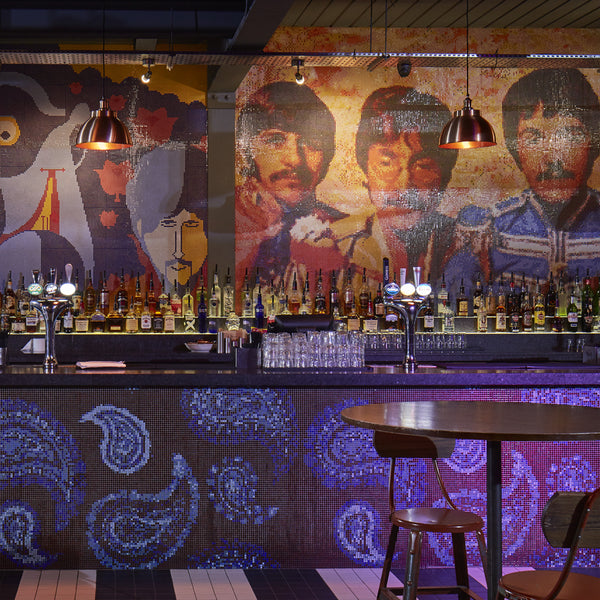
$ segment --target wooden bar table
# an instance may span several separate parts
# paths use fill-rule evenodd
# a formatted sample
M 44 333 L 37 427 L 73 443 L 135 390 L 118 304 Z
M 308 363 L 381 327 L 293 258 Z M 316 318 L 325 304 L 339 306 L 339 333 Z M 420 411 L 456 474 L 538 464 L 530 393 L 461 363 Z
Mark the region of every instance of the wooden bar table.
M 364 428 L 391 432 L 460 439 L 474 439 L 485 440 L 487 445 L 487 474 L 488 600 L 495 600 L 499 581 L 502 571 L 502 480 L 501 441 L 555 441 L 600 439 L 600 409 L 589 407 L 512 402 L 476 401 L 421 401 L 362 405 L 344 409 L 340 415 L 346 423 Z

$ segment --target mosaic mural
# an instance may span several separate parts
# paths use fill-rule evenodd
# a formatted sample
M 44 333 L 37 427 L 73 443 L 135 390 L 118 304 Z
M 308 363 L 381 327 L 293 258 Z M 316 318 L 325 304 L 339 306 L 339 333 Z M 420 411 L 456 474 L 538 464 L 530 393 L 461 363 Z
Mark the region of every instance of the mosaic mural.
M 363 403 L 439 399 L 440 390 L 198 389 L 45 391 L 22 389 L 0 393 L 0 567 L 5 568 L 290 568 L 381 566 L 389 532 L 387 509 L 387 460 L 376 456 L 369 431 L 344 424 L 339 417 L 342 408 Z M 540 528 L 541 513 L 546 500 L 557 490 L 591 490 L 597 486 L 600 467 L 596 442 L 528 442 L 503 444 L 503 532 L 505 564 L 538 567 L 558 562 L 560 553 L 549 549 Z M 485 449 L 479 440 L 459 440 L 453 454 L 439 464 L 449 493 L 460 507 L 485 517 Z M 397 506 L 443 505 L 430 460 L 409 459 L 398 461 L 395 480 Z M 600 395 L 596 389 L 494 390 L 496 400 L 600 406 Z M 430 535 L 423 551 L 423 563 L 430 566 L 452 565 L 450 537 Z M 488 390 L 443 390 L 444 400 L 493 400 Z M 584 550 L 578 560 L 578 566 L 598 566 L 597 554 Z M 474 537 L 466 546 L 471 564 L 480 564 Z M 397 545 L 397 561 L 404 561 L 406 538 Z

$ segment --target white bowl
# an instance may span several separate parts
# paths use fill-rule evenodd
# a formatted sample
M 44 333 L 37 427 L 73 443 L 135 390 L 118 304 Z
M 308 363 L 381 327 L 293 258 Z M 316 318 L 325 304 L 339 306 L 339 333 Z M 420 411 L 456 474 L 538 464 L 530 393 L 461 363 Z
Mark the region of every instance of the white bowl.
M 188 342 L 184 345 L 192 352 L 201 352 L 206 353 L 211 350 L 213 346 L 213 342 Z

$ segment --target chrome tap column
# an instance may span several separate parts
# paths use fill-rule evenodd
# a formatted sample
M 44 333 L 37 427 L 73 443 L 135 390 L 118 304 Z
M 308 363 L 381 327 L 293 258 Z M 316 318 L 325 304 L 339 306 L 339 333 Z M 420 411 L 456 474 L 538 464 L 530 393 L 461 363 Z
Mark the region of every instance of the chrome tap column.
M 413 267 L 414 283 L 405 282 L 406 274 L 406 269 L 401 269 L 401 283 L 391 282 L 384 286 L 385 300 L 384 305 L 397 311 L 403 319 L 405 326 L 405 347 L 404 368 L 405 372 L 415 372 L 417 365 L 415 354 L 415 341 L 416 319 L 431 291 L 431 286 L 427 283 L 420 283 L 421 267 Z
M 66 264 L 65 271 L 67 282 L 61 285 L 60 290 L 56 282 L 56 269 L 50 269 L 50 279 L 43 288 L 39 282 L 39 271 L 33 270 L 33 282 L 28 288 L 31 298 L 30 303 L 41 315 L 45 324 L 45 356 L 43 364 L 44 372 L 48 373 L 53 371 L 58 364 L 55 354 L 55 329 L 57 320 L 71 303 L 70 296 L 75 292 L 75 287 L 71 282 L 72 264 Z M 61 296 L 55 295 L 60 291 Z

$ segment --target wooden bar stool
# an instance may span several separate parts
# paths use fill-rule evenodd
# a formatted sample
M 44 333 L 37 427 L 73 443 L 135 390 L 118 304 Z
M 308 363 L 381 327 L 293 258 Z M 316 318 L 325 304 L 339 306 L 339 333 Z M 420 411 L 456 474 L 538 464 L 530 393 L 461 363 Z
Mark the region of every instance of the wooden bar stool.
M 374 445 L 378 454 L 382 457 L 391 459 L 388 487 L 391 529 L 378 592 L 378 600 L 396 600 L 400 594 L 406 600 L 415 600 L 417 594 L 457 594 L 460 600 L 472 599 L 483 600 L 475 592 L 469 589 L 468 578 L 465 533 L 473 532 L 476 536 L 484 570 L 487 574 L 486 561 L 486 547 L 483 532 L 484 523 L 482 518 L 473 513 L 459 510 L 450 498 L 442 479 L 436 459 L 451 456 L 456 440 L 374 431 Z M 394 486 L 395 463 L 397 458 L 432 458 L 435 474 L 443 496 L 450 508 L 433 508 L 423 507 L 395 509 Z M 424 533 L 451 533 L 456 577 L 456 585 L 452 586 L 418 587 L 418 581 L 422 541 Z M 388 588 L 388 581 L 398 534 L 399 528 L 409 530 L 409 544 L 406 562 L 404 587 Z
M 585 600 L 600 599 L 600 579 L 589 575 L 571 572 L 571 568 L 579 548 L 600 548 L 600 505 L 594 504 L 600 495 L 600 488 L 590 493 L 568 492 L 556 492 L 547 502 L 542 517 L 542 529 L 549 544 L 553 547 L 570 549 L 561 571 L 551 571 L 547 570 L 515 572 L 501 577 L 497 599 L 507 598 L 511 600 Z

